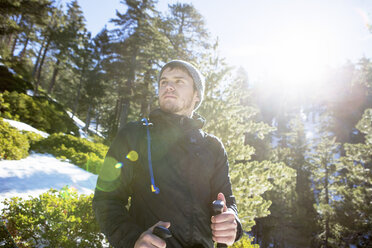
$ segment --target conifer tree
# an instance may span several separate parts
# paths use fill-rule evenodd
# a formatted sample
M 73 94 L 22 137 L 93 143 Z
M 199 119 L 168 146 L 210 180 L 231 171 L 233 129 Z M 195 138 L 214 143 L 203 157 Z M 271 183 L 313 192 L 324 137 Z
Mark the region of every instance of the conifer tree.
M 48 94 L 51 94 L 55 86 L 57 76 L 62 66 L 69 60 L 70 54 L 76 52 L 72 48 L 76 48 L 80 46 L 82 42 L 85 37 L 84 33 L 86 33 L 83 14 L 77 1 L 72 1 L 68 6 L 67 12 L 65 16 L 65 20 L 61 28 L 57 30 L 55 40 L 53 43 L 53 48 L 56 59 L 55 65 L 53 69 L 53 73 L 47 90 Z
M 249 231 L 254 224 L 254 219 L 270 215 L 269 209 L 271 202 L 264 199 L 263 194 L 277 186 L 284 191 L 293 181 L 292 179 L 295 175 L 294 171 L 282 163 L 273 163 L 269 161 L 251 161 L 251 157 L 254 153 L 254 147 L 245 144 L 245 133 L 253 133 L 259 137 L 263 137 L 274 130 L 271 126 L 253 120 L 258 111 L 253 106 L 245 105 L 246 100 L 250 93 L 245 84 L 247 83 L 246 78 L 232 77 L 231 70 L 224 61 L 218 55 L 217 49 L 219 45 L 215 45 L 213 54 L 199 67 L 204 71 L 206 78 L 206 86 L 205 99 L 199 111 L 207 120 L 206 130 L 220 138 L 224 144 L 229 158 L 231 179 L 233 186 L 233 191 L 237 199 L 240 215 L 245 231 Z
M 337 247 L 337 241 L 338 237 L 337 226 L 335 220 L 335 212 L 332 206 L 337 196 L 335 190 L 335 178 L 337 170 L 337 162 L 340 155 L 340 144 L 336 142 L 336 138 L 330 130 L 332 126 L 332 119 L 328 113 L 325 111 L 321 117 L 321 121 L 319 124 L 319 131 L 318 129 L 319 140 L 315 142 L 314 146 L 308 157 L 309 165 L 312 172 L 312 181 L 314 185 L 314 192 L 316 203 L 314 206 L 317 212 L 317 233 L 315 237 L 315 246 L 320 247 Z
M 65 16 L 60 5 L 59 7 L 54 7 L 51 11 L 50 15 L 47 20 L 47 26 L 42 30 L 41 35 L 42 43 L 39 52 L 38 58 L 35 64 L 32 74 L 34 78 L 34 95 L 38 95 L 39 85 L 41 84 L 42 72 L 48 53 L 55 41 L 58 45 L 58 34 L 63 27 L 64 26 Z
M 122 126 L 127 122 L 133 100 L 133 92 L 137 75 L 143 70 L 143 66 L 148 64 L 139 63 L 143 52 L 143 49 L 151 45 L 151 39 L 155 30 L 152 25 L 157 12 L 155 9 L 155 1 L 153 0 L 148 1 L 140 0 L 128 0 L 124 2 L 127 6 L 127 10 L 124 14 L 117 11 L 117 18 L 111 21 L 118 27 L 112 32 L 115 34 L 113 47 L 116 54 L 116 62 L 120 69 L 117 73 L 119 74 L 117 78 L 119 87 L 117 90 L 118 95 L 117 114 L 115 118 L 115 122 Z
M 338 246 L 347 247 L 351 246 L 362 247 L 369 247 L 372 242 L 372 203 L 371 205 L 372 197 L 372 128 L 372 109 L 367 109 L 356 127 L 358 131 L 364 135 L 364 142 L 355 144 L 344 144 L 345 156 L 341 157 L 337 167 L 338 173 L 335 179 L 337 200 L 334 203 L 337 223 L 339 227 Z
M 160 31 L 166 38 L 170 45 L 166 51 L 170 59 L 181 59 L 189 61 L 197 61 L 201 57 L 204 52 L 210 48 L 209 36 L 203 16 L 198 12 L 192 4 L 184 3 L 176 3 L 171 5 L 168 5 L 169 11 L 168 15 L 163 20 L 161 24 L 159 25 Z
M 282 247 L 310 247 L 315 229 L 314 222 L 316 215 L 313 205 L 315 202 L 311 185 L 309 167 L 304 155 L 308 152 L 310 141 L 306 139 L 304 127 L 304 120 L 301 114 L 297 114 L 289 123 L 288 130 L 280 135 L 286 137 L 285 142 L 272 149 L 271 162 L 282 162 L 296 171 L 296 178 L 292 185 L 281 192 L 276 188 L 271 192 L 265 193 L 265 199 L 273 201 L 270 208 L 271 214 L 263 219 L 257 221 L 257 228 L 262 231 L 259 234 L 263 247 L 267 247 L 270 243 Z

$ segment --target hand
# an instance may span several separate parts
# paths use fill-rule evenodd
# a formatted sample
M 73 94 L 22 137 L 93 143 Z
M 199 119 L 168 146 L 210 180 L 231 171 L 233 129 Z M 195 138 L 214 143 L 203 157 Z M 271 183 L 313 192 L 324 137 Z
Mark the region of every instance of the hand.
M 162 226 L 168 228 L 170 227 L 170 222 L 166 222 L 160 221 L 154 225 L 147 230 L 148 231 L 143 232 L 139 238 L 136 242 L 134 248 L 165 248 L 166 246 L 166 242 L 162 239 L 153 234 L 152 235 L 153 229 L 157 226 Z
M 212 224 L 211 225 L 212 233 L 213 237 L 212 238 L 215 242 L 219 243 L 223 243 L 228 245 L 232 245 L 234 242 L 236 238 L 237 228 L 237 223 L 235 217 L 235 213 L 231 210 L 226 207 L 226 202 L 225 197 L 223 193 L 219 193 L 216 200 L 220 200 L 224 202 L 224 208 L 222 213 L 215 216 L 212 216 L 211 220 Z

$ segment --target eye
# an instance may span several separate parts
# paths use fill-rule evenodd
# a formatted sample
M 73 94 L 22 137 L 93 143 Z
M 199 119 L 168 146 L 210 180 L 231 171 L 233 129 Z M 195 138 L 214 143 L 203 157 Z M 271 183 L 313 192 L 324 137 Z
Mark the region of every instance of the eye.
M 178 84 L 182 84 L 184 82 L 181 80 L 177 80 L 176 83 Z
M 163 86 L 167 84 L 167 81 L 163 80 L 164 81 L 160 81 L 160 86 Z

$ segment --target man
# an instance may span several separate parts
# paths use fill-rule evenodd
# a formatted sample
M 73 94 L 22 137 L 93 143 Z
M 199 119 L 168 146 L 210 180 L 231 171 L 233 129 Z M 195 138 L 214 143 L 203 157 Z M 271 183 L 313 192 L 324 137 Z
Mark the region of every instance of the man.
M 215 137 L 202 131 L 204 120 L 194 112 L 202 104 L 204 89 L 204 81 L 199 71 L 190 63 L 175 59 L 164 66 L 159 75 L 159 108 L 150 114 L 150 124 L 137 122 L 128 124 L 119 131 L 108 152 L 99 176 L 93 202 L 93 207 L 102 231 L 113 247 L 213 247 L 213 241 L 230 245 L 242 236 L 242 229 L 237 214 L 235 199 L 232 194 L 231 185 L 228 173 L 227 155 L 221 142 Z M 162 226 L 168 228 L 172 234 L 171 238 L 163 240 L 152 233 L 155 226 Z M 214 216 L 210 205 L 217 199 L 226 202 L 222 213 Z M 130 210 L 125 207 L 130 196 Z

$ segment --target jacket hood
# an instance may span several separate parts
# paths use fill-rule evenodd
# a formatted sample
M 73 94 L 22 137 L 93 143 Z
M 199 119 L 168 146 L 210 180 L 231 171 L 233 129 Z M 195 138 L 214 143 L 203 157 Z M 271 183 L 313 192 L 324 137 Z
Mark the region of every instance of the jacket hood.
M 191 118 L 184 116 L 166 112 L 158 108 L 151 112 L 149 117 L 150 121 L 154 123 L 156 125 L 161 123 L 167 125 L 177 126 L 181 128 L 186 130 L 189 129 L 200 129 L 204 126 L 205 122 L 206 122 L 204 118 L 198 114 L 194 112 L 192 118 Z

